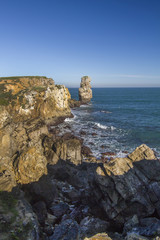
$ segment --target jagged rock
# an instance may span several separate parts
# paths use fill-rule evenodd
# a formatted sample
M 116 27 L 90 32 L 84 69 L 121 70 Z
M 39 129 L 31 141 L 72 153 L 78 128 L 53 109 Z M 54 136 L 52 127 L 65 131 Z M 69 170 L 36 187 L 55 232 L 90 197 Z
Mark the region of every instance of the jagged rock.
M 154 158 L 152 151 L 146 146 L 143 145 L 138 148 L 133 153 L 129 155 L 129 158 L 118 158 L 114 159 L 107 163 L 103 164 L 103 167 L 98 167 L 96 171 L 96 176 L 95 176 L 97 184 L 101 191 L 104 196 L 99 202 L 110 219 L 119 222 L 119 224 L 123 224 L 131 217 L 135 214 L 139 217 L 144 217 L 153 214 L 155 210 L 160 214 L 160 207 L 158 203 L 160 199 L 160 180 L 158 172 L 160 171 L 160 164 L 159 160 L 148 160 L 149 156 Z M 140 157 L 134 157 L 135 155 Z
M 80 107 L 81 103 L 81 102 L 74 99 L 70 99 L 69 102 L 70 109 L 71 108 Z
M 90 101 L 92 97 L 92 92 L 90 83 L 91 81 L 90 77 L 86 76 L 85 76 L 81 78 L 81 82 L 79 90 L 79 101 L 83 103 L 87 103 L 90 102 Z
M 19 199 L 15 197 L 13 193 L 1 192 L 0 195 L 0 240 L 16 239 L 33 240 L 39 240 L 39 228 L 37 218 L 30 205 L 24 198 Z
M 81 140 L 77 138 L 72 135 L 69 134 L 69 136 L 61 136 L 63 137 L 59 140 L 53 143 L 52 150 L 52 161 L 51 159 L 49 163 L 51 164 L 55 164 L 60 159 L 74 163 L 76 165 L 81 164 L 82 162 L 81 144 Z
M 81 240 L 80 237 L 80 230 L 79 226 L 76 221 L 70 219 L 66 219 L 68 220 L 63 221 L 57 226 L 55 227 L 54 234 L 48 239 L 51 240 L 65 240 L 63 239 L 68 240 Z
M 133 161 L 138 161 L 146 159 L 147 160 L 153 160 L 151 159 L 155 160 L 157 159 L 153 150 L 148 147 L 147 145 L 143 144 L 142 145 L 136 148 L 135 151 L 134 151 L 130 154 L 127 156 Z
M 108 230 L 109 224 L 108 222 L 101 220 L 100 219 L 87 216 L 87 217 L 82 220 L 80 224 L 81 230 L 81 236 L 83 237 L 87 236 L 89 237 L 97 233 L 98 231 L 98 233 L 105 232 Z
M 50 209 L 53 215 L 57 217 L 57 218 L 61 218 L 64 214 L 66 214 L 69 209 L 69 207 L 67 203 L 61 202 L 58 204 L 52 204 L 52 207 L 51 205 Z
M 126 240 L 148 240 L 148 238 L 138 235 L 140 234 L 132 233 L 128 233 L 125 239 Z M 158 240 L 158 239 L 157 238 L 157 240 Z
M 64 119 L 66 117 L 72 115 L 69 105 L 70 94 L 67 88 L 62 85 L 55 85 L 52 79 L 44 77 L 10 77 L 6 78 L 0 78 L 0 133 L 0 190 L 5 190 L 10 191 L 18 183 L 23 184 L 38 180 L 42 175 L 47 173 L 47 161 L 44 155 L 42 146 L 43 138 L 47 135 L 49 135 L 46 124 L 56 122 L 60 117 Z

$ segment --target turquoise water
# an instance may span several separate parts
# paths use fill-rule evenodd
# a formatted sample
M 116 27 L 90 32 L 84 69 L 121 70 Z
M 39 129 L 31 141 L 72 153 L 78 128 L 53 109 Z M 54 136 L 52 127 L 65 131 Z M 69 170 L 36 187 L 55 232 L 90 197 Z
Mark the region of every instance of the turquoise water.
M 73 114 L 75 115 L 74 119 L 68 122 L 73 128 L 77 136 L 81 130 L 85 131 L 87 133 L 84 141 L 92 150 L 96 156 L 99 156 L 100 152 L 103 152 L 102 145 L 105 146 L 105 151 L 113 151 L 122 156 L 124 151 L 131 152 L 136 147 L 143 143 L 144 143 L 155 150 L 160 154 L 160 88 L 94 88 L 93 91 L 93 98 L 90 104 L 73 110 Z M 78 98 L 78 89 L 69 89 L 72 96 L 72 98 Z

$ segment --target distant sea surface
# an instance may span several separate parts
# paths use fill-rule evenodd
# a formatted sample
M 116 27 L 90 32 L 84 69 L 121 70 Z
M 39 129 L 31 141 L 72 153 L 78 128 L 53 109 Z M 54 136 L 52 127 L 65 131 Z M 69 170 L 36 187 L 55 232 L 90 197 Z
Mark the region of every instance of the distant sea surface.
M 73 119 L 66 119 L 66 123 L 70 125 L 76 135 L 80 136 L 80 132 L 82 131 L 85 145 L 89 146 L 96 157 L 100 157 L 101 153 L 106 151 L 115 152 L 117 156 L 125 156 L 124 150 L 125 151 L 131 152 L 138 146 L 143 143 L 154 149 L 160 156 L 160 88 L 94 88 L 93 91 L 93 98 L 89 105 L 83 105 L 79 108 L 72 110 L 74 117 Z M 78 89 L 74 88 L 69 88 L 72 98 L 78 99 Z

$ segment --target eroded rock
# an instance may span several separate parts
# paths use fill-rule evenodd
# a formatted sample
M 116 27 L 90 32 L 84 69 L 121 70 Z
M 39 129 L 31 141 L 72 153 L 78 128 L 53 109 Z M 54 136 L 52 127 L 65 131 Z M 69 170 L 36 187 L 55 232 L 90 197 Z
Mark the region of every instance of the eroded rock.
M 82 103 L 86 103 L 90 102 L 90 101 L 92 98 L 92 92 L 90 83 L 91 81 L 90 77 L 86 76 L 85 76 L 81 78 L 81 82 L 79 90 L 79 101 Z

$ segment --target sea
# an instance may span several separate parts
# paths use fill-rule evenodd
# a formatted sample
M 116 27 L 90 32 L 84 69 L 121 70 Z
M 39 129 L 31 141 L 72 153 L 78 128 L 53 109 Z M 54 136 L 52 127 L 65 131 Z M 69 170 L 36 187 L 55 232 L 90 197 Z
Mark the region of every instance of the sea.
M 73 109 L 72 111 L 74 118 L 65 120 L 65 122 L 75 135 L 82 137 L 84 140 L 84 144 L 90 148 L 94 156 L 101 159 L 101 154 L 105 152 L 114 152 L 117 157 L 125 157 L 127 153 L 131 152 L 137 147 L 142 144 L 145 144 L 156 151 L 158 157 L 160 154 L 160 88 L 93 88 L 93 97 L 91 101 L 88 105 L 81 105 L 81 107 Z M 78 99 L 78 88 L 69 88 L 72 98 Z

